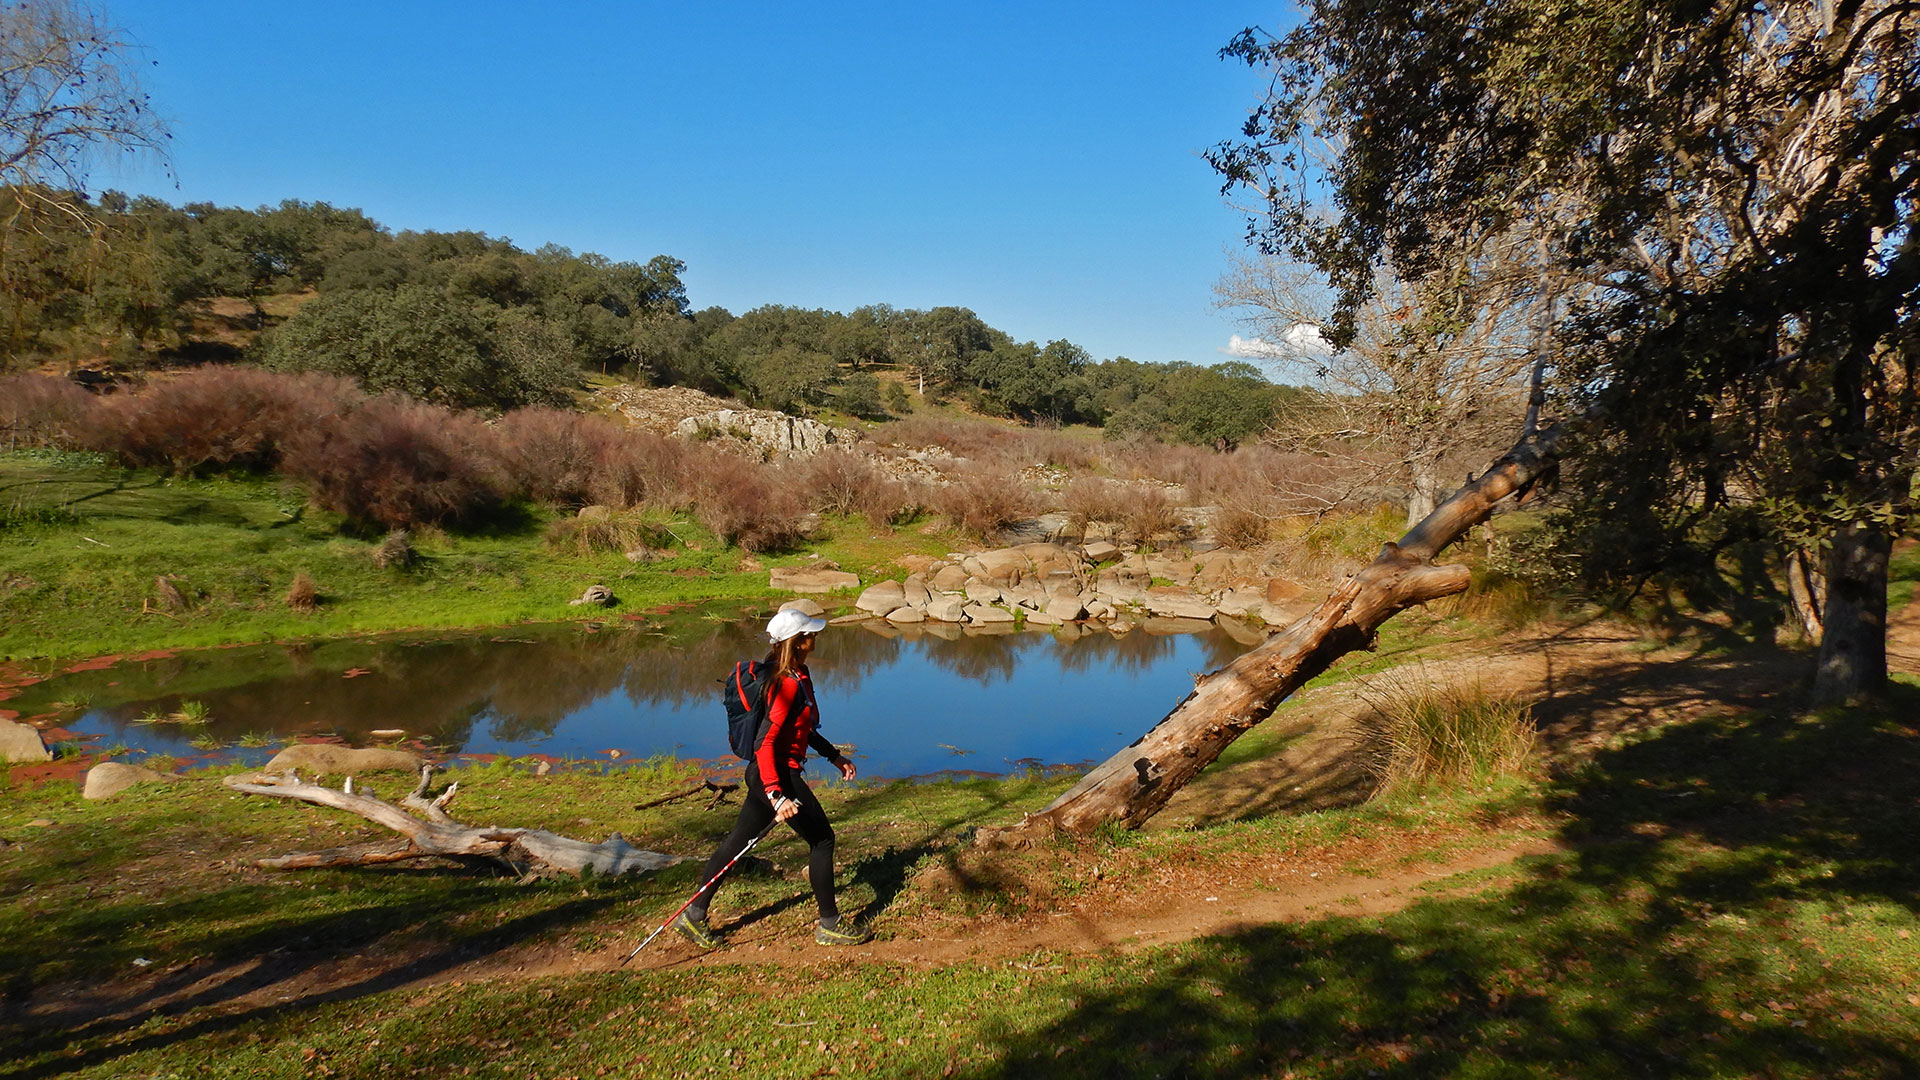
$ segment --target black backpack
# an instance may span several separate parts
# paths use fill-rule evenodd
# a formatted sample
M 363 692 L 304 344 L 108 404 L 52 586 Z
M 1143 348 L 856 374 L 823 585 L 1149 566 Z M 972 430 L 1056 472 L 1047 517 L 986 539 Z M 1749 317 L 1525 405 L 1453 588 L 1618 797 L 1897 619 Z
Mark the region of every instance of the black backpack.
M 766 666 L 763 661 L 742 661 L 735 664 L 729 674 L 721 679 L 722 697 L 728 720 L 728 741 L 733 752 L 742 759 L 751 760 L 763 734 L 768 705 L 765 685 L 761 677 Z

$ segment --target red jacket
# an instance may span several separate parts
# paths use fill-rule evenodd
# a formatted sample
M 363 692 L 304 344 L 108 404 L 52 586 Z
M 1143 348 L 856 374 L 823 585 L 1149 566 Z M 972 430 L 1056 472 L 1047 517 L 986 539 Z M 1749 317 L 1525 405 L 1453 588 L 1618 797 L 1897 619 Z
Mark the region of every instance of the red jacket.
M 781 798 L 780 777 L 803 766 L 810 746 L 835 763 L 840 759 L 837 747 L 818 733 L 819 716 L 808 669 L 803 664 L 796 675 L 783 676 L 769 692 L 767 733 L 755 751 L 755 764 L 769 800 Z

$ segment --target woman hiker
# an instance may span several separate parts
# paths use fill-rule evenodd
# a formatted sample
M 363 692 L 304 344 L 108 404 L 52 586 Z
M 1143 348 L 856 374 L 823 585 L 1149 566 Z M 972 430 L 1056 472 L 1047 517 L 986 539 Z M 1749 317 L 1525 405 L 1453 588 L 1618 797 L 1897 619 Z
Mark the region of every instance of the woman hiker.
M 856 777 L 856 766 L 818 732 L 819 714 L 806 661 L 825 622 L 797 610 L 781 610 L 770 620 L 766 631 L 772 644 L 760 675 L 767 702 L 767 724 L 746 773 L 746 794 L 733 830 L 709 860 L 699 880 L 709 881 L 775 821 L 785 822 L 809 844 L 809 878 L 820 914 L 814 940 L 821 945 L 856 945 L 871 939 L 871 932 L 859 925 L 841 922 L 834 892 L 834 830 L 801 773 L 809 746 L 819 750 L 849 781 Z M 720 884 L 716 882 L 674 921 L 675 930 L 704 949 L 720 944 L 707 923 L 707 909 Z

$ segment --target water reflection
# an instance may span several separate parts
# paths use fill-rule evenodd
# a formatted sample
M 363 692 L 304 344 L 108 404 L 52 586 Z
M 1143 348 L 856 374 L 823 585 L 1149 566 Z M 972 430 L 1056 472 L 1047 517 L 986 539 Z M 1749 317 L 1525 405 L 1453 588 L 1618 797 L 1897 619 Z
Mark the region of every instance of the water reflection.
M 68 675 L 28 688 L 7 705 L 31 716 L 62 700 L 91 703 L 70 729 L 154 753 L 191 754 L 195 735 L 228 744 L 322 734 L 368 743 L 376 730 L 395 729 L 448 752 L 528 754 L 607 760 L 610 748 L 634 759 L 664 753 L 710 758 L 726 755 L 717 681 L 734 661 L 764 652 L 759 618 L 731 613 L 681 615 L 671 622 L 515 628 L 511 633 L 353 640 L 185 653 Z M 823 633 L 814 661 L 827 736 L 853 747 L 866 775 L 893 778 L 952 771 L 1000 774 L 1034 765 L 1098 761 L 1148 728 L 1191 689 L 1193 676 L 1220 666 L 1247 647 L 1223 632 L 1110 634 L 1069 628 L 1053 634 L 964 635 L 845 627 Z M 140 723 L 141 717 L 175 712 L 187 701 L 203 702 L 212 719 L 200 728 Z

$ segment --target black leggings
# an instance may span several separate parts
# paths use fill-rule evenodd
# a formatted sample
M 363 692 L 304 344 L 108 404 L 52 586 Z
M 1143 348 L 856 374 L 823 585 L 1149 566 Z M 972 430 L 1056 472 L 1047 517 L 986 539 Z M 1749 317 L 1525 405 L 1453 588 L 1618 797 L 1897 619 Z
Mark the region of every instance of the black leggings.
M 820 804 L 798 771 L 783 771 L 781 786 L 783 793 L 800 804 L 800 811 L 786 823 L 809 845 L 809 879 L 823 921 L 831 922 L 839 917 L 834 891 L 834 832 Z M 775 820 L 775 812 L 754 766 L 747 769 L 746 794 L 733 830 L 708 861 L 699 880 L 707 882 Z M 722 883 L 717 881 L 688 910 L 696 918 L 702 918 Z

